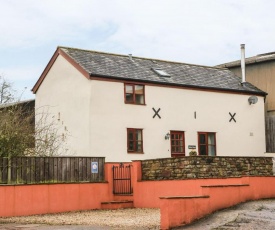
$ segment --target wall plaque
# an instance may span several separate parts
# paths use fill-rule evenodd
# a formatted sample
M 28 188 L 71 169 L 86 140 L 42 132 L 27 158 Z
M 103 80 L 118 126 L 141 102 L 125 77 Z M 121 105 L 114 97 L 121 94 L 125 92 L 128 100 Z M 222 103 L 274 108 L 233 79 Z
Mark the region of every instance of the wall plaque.
M 92 162 L 91 165 L 91 172 L 94 173 L 98 173 L 98 162 Z

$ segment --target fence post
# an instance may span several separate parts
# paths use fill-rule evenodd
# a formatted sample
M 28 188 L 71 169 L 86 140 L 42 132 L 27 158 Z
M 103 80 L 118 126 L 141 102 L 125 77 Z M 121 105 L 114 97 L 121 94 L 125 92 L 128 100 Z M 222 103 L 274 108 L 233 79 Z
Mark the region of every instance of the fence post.
M 8 156 L 7 169 L 7 184 L 11 184 L 11 157 L 9 152 Z

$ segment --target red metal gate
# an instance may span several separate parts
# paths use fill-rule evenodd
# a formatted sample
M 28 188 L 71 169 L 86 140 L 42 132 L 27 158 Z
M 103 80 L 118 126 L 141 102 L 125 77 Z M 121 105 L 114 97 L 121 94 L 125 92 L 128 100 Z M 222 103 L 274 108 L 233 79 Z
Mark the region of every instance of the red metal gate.
M 121 163 L 117 166 L 113 165 L 112 169 L 113 173 L 113 194 L 132 194 L 131 174 L 131 165 L 125 165 L 122 163 Z

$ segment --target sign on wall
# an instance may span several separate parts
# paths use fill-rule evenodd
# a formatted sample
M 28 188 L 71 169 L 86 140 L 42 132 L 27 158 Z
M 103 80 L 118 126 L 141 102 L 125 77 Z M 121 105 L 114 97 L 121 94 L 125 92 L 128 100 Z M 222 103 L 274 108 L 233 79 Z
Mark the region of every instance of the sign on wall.
M 188 149 L 196 149 L 196 145 L 188 145 Z
M 98 162 L 92 162 L 91 165 L 91 172 L 94 173 L 98 173 Z

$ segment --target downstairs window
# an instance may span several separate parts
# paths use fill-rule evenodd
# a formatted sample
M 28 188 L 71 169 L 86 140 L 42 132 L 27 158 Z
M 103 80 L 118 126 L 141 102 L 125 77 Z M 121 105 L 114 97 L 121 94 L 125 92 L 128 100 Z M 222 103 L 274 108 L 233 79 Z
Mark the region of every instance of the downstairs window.
M 143 140 L 142 129 L 127 128 L 127 152 L 130 153 L 143 153 Z
M 198 143 L 199 149 L 198 147 L 199 155 L 212 156 L 216 156 L 216 135 L 215 133 L 203 132 L 199 132 L 198 135 Z

